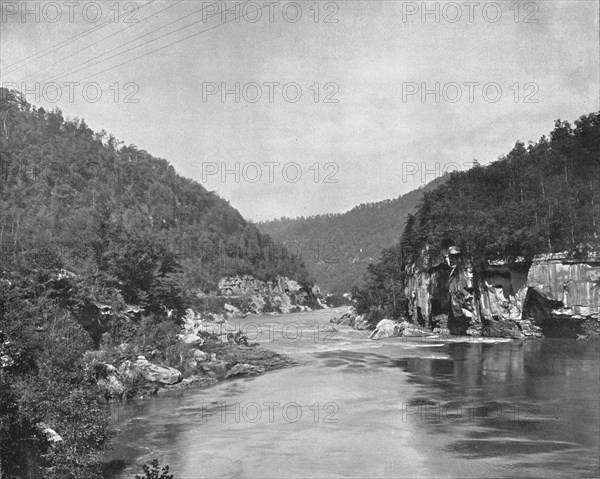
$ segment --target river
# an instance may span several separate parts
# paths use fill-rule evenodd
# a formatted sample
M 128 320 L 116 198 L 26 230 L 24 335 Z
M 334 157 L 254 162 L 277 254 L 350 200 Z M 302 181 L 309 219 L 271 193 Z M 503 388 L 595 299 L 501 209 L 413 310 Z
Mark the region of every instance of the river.
M 238 321 L 252 339 L 259 339 L 261 346 L 290 356 L 300 365 L 260 376 L 226 381 L 213 387 L 165 393 L 128 406 L 130 417 L 120 422 L 110 459 L 124 459 L 130 466 L 118 477 L 129 478 L 141 471 L 137 465 L 155 457 L 169 465 L 176 478 L 384 478 L 407 477 L 431 478 L 452 477 L 599 477 L 600 389 L 598 341 L 548 340 L 529 341 L 491 340 L 455 337 L 438 339 L 398 338 L 370 341 L 366 332 L 343 327 L 336 334 L 323 331 L 330 318 L 341 315 L 341 309 L 275 316 L 249 317 Z

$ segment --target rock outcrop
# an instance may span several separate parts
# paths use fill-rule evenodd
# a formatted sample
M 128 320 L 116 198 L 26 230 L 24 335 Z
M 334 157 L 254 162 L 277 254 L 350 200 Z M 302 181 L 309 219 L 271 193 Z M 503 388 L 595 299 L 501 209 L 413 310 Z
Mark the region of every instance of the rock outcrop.
M 267 282 L 257 279 L 250 275 L 242 275 L 240 276 L 232 276 L 221 278 L 218 284 L 218 294 L 225 296 L 243 296 L 280 294 L 300 291 L 301 287 L 299 283 L 293 280 L 280 276 L 274 281 Z
M 246 313 L 256 314 L 267 313 L 285 313 L 303 311 L 310 311 L 312 307 L 322 308 L 327 306 L 322 303 L 320 299 L 321 294 L 318 287 L 314 286 L 310 291 L 306 289 L 296 281 L 279 275 L 274 281 L 262 281 L 250 275 L 239 275 L 221 278 L 218 284 L 217 292 L 218 296 L 232 298 L 244 298 L 244 312 L 229 303 L 225 305 L 225 314 L 227 318 L 240 317 Z
M 228 378 L 242 375 L 249 376 L 261 374 L 265 371 L 264 368 L 245 363 L 238 363 L 226 373 L 225 377 Z
M 600 313 L 600 254 L 590 253 L 581 258 L 565 253 L 538 255 L 529 262 L 520 257 L 512 261 L 489 261 L 475 284 L 469 261 L 455 251 L 428 265 L 411 264 L 407 269 L 406 296 L 409 300 L 409 314 L 411 322 L 430 328 L 447 328 L 451 334 L 460 334 L 522 338 L 530 336 L 542 336 L 575 337 L 599 331 Z
M 50 444 L 55 445 L 56 443 L 63 442 L 63 438 L 52 428 L 49 427 L 43 423 L 40 423 L 39 426 Z
M 143 357 L 138 359 L 135 361 L 124 361 L 119 368 L 120 375 L 124 377 L 130 377 L 141 376 L 145 381 L 162 385 L 172 385 L 182 381 L 182 373 L 178 370 L 174 368 L 166 366 L 160 366 L 152 363 Z

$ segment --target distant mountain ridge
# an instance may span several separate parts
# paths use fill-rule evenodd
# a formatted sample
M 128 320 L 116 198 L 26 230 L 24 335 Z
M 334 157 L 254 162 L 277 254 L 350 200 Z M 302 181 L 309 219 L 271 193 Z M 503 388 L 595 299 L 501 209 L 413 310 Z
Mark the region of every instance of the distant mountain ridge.
M 447 176 L 442 176 L 417 189 L 393 199 L 359 205 L 347 212 L 338 214 L 328 214 L 291 219 L 283 218 L 256 224 L 260 231 L 270 236 L 276 241 L 285 244 L 291 252 L 301 253 L 306 267 L 317 284 L 325 291 L 339 294 L 349 291 L 353 286 L 362 284 L 364 274 L 369 263 L 378 259 L 381 251 L 398 241 L 402 234 L 407 216 L 420 202 L 424 194 L 445 183 Z

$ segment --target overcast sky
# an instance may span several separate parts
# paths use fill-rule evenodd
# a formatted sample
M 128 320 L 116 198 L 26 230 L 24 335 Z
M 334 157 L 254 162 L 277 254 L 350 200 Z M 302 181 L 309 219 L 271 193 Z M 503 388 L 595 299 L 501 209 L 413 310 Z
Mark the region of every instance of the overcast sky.
M 247 218 L 253 221 L 345 211 L 359 204 L 396 197 L 432 179 L 444 169 L 464 168 L 475 158 L 485 165 L 509 151 L 516 141 L 537 140 L 552 129 L 555 118 L 570 120 L 599 109 L 599 4 L 598 0 L 518 2 L 426 2 L 430 13 L 423 16 L 422 2 L 383 1 L 281 2 L 273 7 L 264 2 L 224 2 L 233 14 L 221 16 L 222 4 L 198 1 L 154 1 L 134 11 L 131 2 L 100 1 L 12 2 L 2 0 L 1 47 L 2 83 L 16 82 L 33 91 L 26 96 L 29 102 L 46 107 L 59 106 L 66 117 L 83 117 L 94 130 L 104 129 L 121 140 L 169 160 L 182 175 L 192 178 L 224 197 Z M 56 79 L 60 92 L 47 83 Z M 236 3 L 239 15 L 248 15 L 235 22 Z M 222 99 L 223 86 L 232 92 Z M 431 91 L 422 97 L 423 86 Z

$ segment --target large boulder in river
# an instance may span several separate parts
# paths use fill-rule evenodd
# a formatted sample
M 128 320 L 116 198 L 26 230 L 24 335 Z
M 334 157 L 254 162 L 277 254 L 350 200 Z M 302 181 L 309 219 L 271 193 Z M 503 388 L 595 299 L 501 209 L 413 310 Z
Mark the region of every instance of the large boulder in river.
M 405 337 L 420 337 L 433 335 L 432 332 L 424 330 L 418 326 L 405 321 L 399 323 L 389 319 L 384 319 L 379 322 L 374 330 L 369 337 L 371 339 L 380 339 L 390 337 L 404 336 Z
M 392 320 L 388 319 L 382 319 L 377 325 L 374 331 L 370 334 L 369 338 L 374 340 L 379 339 L 390 337 L 395 337 L 401 335 L 401 329 L 400 324 Z

